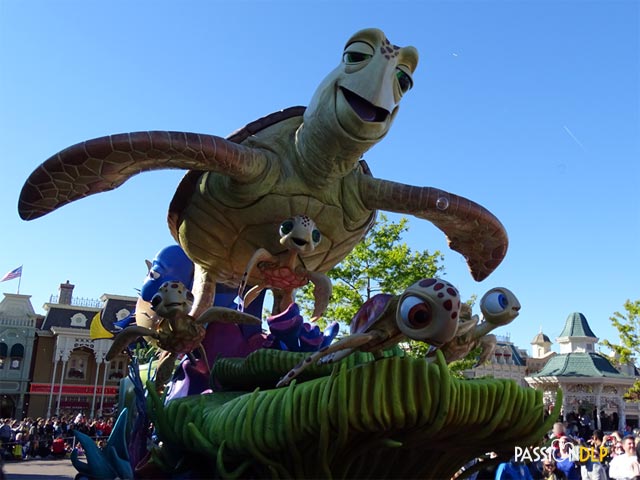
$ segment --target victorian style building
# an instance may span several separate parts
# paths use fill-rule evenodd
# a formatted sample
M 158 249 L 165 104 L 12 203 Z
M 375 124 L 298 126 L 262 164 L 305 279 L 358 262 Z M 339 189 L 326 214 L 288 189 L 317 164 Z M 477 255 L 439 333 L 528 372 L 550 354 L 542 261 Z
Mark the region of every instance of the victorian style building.
M 30 382 L 30 375 L 37 324 L 43 317 L 36 314 L 31 304 L 29 295 L 11 294 L 4 294 L 4 298 L 0 303 L 0 418 L 19 416 L 25 412 L 28 405 L 28 389 Z
M 28 295 L 6 294 L 0 305 L 0 403 L 1 417 L 46 417 L 68 413 L 83 413 L 92 418 L 110 414 L 117 399 L 119 381 L 127 372 L 127 357 L 122 355 L 109 362 L 104 358 L 112 342 L 111 338 L 92 338 L 91 327 L 99 324 L 107 329 L 116 321 L 123 319 L 133 312 L 137 298 L 133 297 L 105 294 L 99 300 L 75 299 L 73 293 L 74 286 L 68 282 L 60 285 L 59 296 L 44 306 L 45 316 L 35 314 Z

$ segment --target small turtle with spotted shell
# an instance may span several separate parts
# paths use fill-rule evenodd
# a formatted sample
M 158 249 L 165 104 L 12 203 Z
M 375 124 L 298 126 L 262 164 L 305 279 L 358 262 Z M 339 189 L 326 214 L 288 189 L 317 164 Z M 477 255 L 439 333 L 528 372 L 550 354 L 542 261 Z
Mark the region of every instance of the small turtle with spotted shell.
M 193 305 L 194 297 L 190 290 L 182 283 L 177 281 L 167 281 L 160 286 L 157 293 L 151 298 L 151 308 L 155 314 L 150 318 L 152 328 L 137 325 L 127 327 L 116 336 L 106 356 L 109 361 L 122 351 L 131 343 L 139 337 L 145 337 L 149 339 L 168 354 L 188 354 L 200 347 L 206 332 L 204 325 L 212 322 L 237 323 L 260 325 L 262 321 L 254 316 L 223 307 L 210 307 L 196 319 L 188 314 Z
M 280 243 L 287 251 L 275 255 L 263 248 L 258 249 L 249 262 L 240 284 L 238 295 L 240 299 L 241 309 L 249 305 L 260 293 L 263 289 L 268 288 L 281 291 L 280 302 L 273 315 L 284 311 L 295 301 L 294 295 L 295 289 L 305 286 L 310 282 L 314 284 L 314 309 L 311 320 L 313 322 L 320 318 L 328 306 L 332 290 L 332 285 L 328 276 L 318 272 L 313 272 L 306 269 L 300 255 L 314 250 L 321 240 L 321 234 L 313 220 L 304 215 L 297 215 L 282 222 L 279 229 Z M 261 272 L 262 279 L 245 294 L 248 278 L 252 277 L 255 267 Z
M 290 371 L 277 383 L 277 387 L 286 386 L 309 366 L 315 363 L 331 363 L 343 359 L 355 351 L 373 352 L 375 358 L 382 358 L 382 351 L 408 339 L 425 342 L 436 349 L 448 342 L 455 336 L 461 304 L 458 290 L 448 282 L 437 278 L 426 278 L 415 283 L 399 295 L 377 294 L 362 305 L 351 322 L 351 334 L 309 356 Z

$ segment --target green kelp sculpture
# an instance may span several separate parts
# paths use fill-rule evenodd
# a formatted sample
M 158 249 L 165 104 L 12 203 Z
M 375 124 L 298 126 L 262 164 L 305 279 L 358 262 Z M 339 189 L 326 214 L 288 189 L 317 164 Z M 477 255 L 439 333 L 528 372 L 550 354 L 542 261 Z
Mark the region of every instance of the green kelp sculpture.
M 154 461 L 171 473 L 197 465 L 193 475 L 216 478 L 449 478 L 468 461 L 493 450 L 502 458 L 512 457 L 515 446 L 528 446 L 538 443 L 557 417 L 562 400 L 556 401 L 556 408 L 548 420 L 543 420 L 542 391 L 519 387 L 513 380 L 492 379 L 460 380 L 452 377 L 442 356 L 439 352 L 434 364 L 421 359 L 395 356 L 350 367 L 343 361 L 328 375 L 278 389 L 226 392 L 180 398 L 164 405 L 150 387 L 149 412 L 155 423 L 162 447 L 153 453 Z M 261 354 L 265 356 L 266 376 L 272 376 L 276 363 L 281 362 L 281 372 L 285 372 L 301 358 L 299 354 L 261 350 L 240 361 L 229 361 L 251 366 L 253 373 L 245 372 L 245 380 L 255 375 Z

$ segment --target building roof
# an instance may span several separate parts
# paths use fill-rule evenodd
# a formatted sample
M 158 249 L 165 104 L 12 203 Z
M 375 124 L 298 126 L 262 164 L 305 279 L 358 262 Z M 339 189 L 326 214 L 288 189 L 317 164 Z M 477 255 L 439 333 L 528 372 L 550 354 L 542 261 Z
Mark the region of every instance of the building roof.
M 541 332 L 535 336 L 531 342 L 531 344 L 536 345 L 544 344 L 545 343 L 552 343 L 549 337 Z
M 95 308 L 61 304 L 51 304 L 41 328 L 48 330 L 54 327 L 89 329 L 91 320 L 96 313 L 100 311 L 100 308 Z
M 511 351 L 512 359 L 514 365 L 522 366 L 526 366 L 526 361 L 523 359 L 518 350 L 513 344 L 510 343 L 506 345 Z
M 114 323 L 121 320 L 135 311 L 136 303 L 137 299 L 134 297 L 118 297 L 105 295 L 105 302 L 104 307 L 101 313 L 101 320 L 104 327 L 109 331 L 114 331 Z
M 584 315 L 578 312 L 574 312 L 568 316 L 563 330 L 559 336 L 559 338 L 564 337 L 590 337 L 597 338 L 591 329 Z
M 545 377 L 549 376 L 562 377 L 614 377 L 623 378 L 628 376 L 622 374 L 601 354 L 589 352 L 575 352 L 565 354 L 557 355 L 550 359 L 540 372 L 530 375 L 533 377 Z

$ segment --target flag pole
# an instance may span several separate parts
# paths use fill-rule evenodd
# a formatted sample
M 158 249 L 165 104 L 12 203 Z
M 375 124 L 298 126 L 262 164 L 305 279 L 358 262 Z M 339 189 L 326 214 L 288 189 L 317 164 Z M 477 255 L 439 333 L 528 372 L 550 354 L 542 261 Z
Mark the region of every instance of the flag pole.
M 19 294 L 21 282 L 22 274 L 22 267 L 21 265 L 21 270 L 20 274 L 19 279 L 17 290 L 17 294 Z

